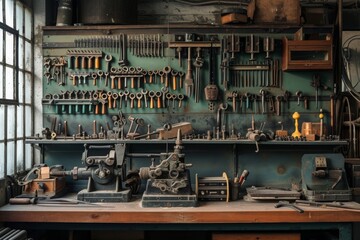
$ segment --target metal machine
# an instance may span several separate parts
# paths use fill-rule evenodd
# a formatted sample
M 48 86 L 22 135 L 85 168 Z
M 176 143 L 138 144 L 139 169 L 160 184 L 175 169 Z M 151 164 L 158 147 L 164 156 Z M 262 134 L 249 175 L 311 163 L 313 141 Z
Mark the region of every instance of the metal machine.
M 185 156 L 182 152 L 181 130 L 178 130 L 177 137 L 174 148 L 174 152 L 165 155 L 161 154 L 160 156 L 166 156 L 166 159 L 161 159 L 159 164 L 152 163 L 151 167 L 146 167 L 140 168 L 139 174 L 141 179 L 147 179 L 146 189 L 142 197 L 142 207 L 193 207 L 197 206 L 197 196 L 193 192 L 191 188 L 190 175 L 188 168 L 192 166 L 192 164 L 187 164 L 183 161 Z
M 86 189 L 84 189 L 77 194 L 77 199 L 82 201 L 93 202 L 126 202 L 131 200 L 131 189 L 122 189 L 122 182 L 125 148 L 120 144 L 115 145 L 85 145 L 85 151 L 83 152 L 82 161 L 85 167 L 83 168 L 74 167 L 71 171 L 55 171 L 51 172 L 51 176 L 64 176 L 62 175 L 72 176 L 74 180 L 81 179 L 88 179 L 88 184 Z
M 310 201 L 350 201 L 352 194 L 348 184 L 345 169 L 345 160 L 342 154 L 330 153 L 325 154 L 304 154 L 302 158 L 302 185 L 304 196 Z

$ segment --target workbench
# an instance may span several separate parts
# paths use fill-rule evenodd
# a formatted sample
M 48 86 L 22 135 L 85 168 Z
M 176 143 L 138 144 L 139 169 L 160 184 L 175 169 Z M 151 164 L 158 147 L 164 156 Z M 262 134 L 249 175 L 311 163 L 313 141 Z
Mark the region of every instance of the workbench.
M 104 203 L 96 205 L 59 206 L 21 205 L 6 205 L 0 208 L 0 221 L 13 226 L 21 226 L 29 229 L 86 230 L 100 229 L 105 230 L 162 230 L 221 231 L 284 231 L 289 230 L 293 231 L 314 230 L 338 230 L 339 240 L 352 239 L 352 223 L 360 221 L 360 210 L 350 210 L 312 207 L 299 205 L 305 212 L 300 213 L 290 208 L 274 208 L 274 202 L 249 202 L 242 200 L 230 202 L 200 202 L 200 206 L 195 208 L 141 208 L 139 199 L 126 203 Z

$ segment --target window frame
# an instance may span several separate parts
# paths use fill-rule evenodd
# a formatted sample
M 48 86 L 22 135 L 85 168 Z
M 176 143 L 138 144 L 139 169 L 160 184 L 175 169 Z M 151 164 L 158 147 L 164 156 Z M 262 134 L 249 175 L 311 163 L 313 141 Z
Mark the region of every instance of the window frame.
M 19 52 L 19 48 L 18 50 L 19 42 L 19 31 L 1 22 L 0 23 L 0 30 L 3 30 L 4 33 L 8 33 L 12 34 L 14 37 L 14 43 L 13 41 L 14 48 L 13 55 L 14 59 L 13 61 L 13 65 L 8 65 L 4 59 L 6 55 L 1 56 L 4 58 L 0 64 L 4 70 L 7 67 L 12 68 L 14 72 L 13 79 L 13 99 L 5 98 L 7 97 L 0 98 L 0 104 L 7 105 L 19 105 Z M 3 44 L 3 48 L 7 48 L 5 44 Z M 3 53 L 7 52 L 6 51 L 6 49 L 3 49 Z M 5 40 L 5 34 L 3 36 L 3 40 Z M 4 84 L 6 87 L 6 81 L 5 79 Z M 0 80 L 3 81 L 3 79 Z

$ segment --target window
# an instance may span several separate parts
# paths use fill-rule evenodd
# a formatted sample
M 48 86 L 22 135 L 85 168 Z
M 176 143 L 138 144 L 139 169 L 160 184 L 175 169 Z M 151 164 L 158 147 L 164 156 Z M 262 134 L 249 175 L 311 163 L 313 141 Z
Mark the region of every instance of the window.
M 31 119 L 33 119 L 33 38 L 33 16 L 31 7 L 18 0 L 0 0 L 0 47 L 0 78 L 0 179 L 4 177 L 29 168 L 32 166 L 32 153 L 31 146 L 25 143 L 25 138 L 33 133 L 33 125 Z

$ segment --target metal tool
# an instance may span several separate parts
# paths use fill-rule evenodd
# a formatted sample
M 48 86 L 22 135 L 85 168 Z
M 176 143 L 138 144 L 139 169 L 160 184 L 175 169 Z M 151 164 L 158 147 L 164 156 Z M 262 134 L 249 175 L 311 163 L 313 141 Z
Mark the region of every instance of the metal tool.
M 304 213 L 304 210 L 301 208 L 288 201 L 280 201 L 274 205 L 275 208 L 288 207 L 293 209 L 299 212 L 300 213 Z
M 142 207 L 174 207 L 178 206 L 185 207 L 192 207 L 197 206 L 197 199 L 196 194 L 193 193 L 191 189 L 190 178 L 190 173 L 189 168 L 193 165 L 184 162 L 184 157 L 181 134 L 181 130 L 178 130 L 173 153 L 167 153 L 165 159 L 161 159 L 157 165 L 153 159 L 150 167 L 142 167 L 139 171 L 139 175 L 141 179 L 147 180 L 147 184 L 146 189 L 142 197 Z M 144 154 L 138 156 L 141 157 L 147 156 L 153 158 L 151 154 L 142 155 Z M 176 198 L 177 195 L 187 197 Z M 133 154 L 130 156 L 134 157 L 137 156 Z
M 201 48 L 197 47 L 199 48 L 196 48 L 196 52 L 197 54 L 196 58 L 194 62 L 195 70 L 195 79 L 194 90 L 194 94 L 195 102 L 197 103 L 199 102 L 200 94 L 200 89 L 201 77 L 200 72 L 201 74 L 201 69 L 204 63 L 204 60 L 200 57 Z
M 187 67 L 187 71 L 184 82 L 185 86 L 186 95 L 190 97 L 192 97 L 192 94 L 194 90 L 194 84 L 192 72 L 191 65 L 192 65 L 191 60 L 191 47 L 188 47 L 188 52 Z
M 268 37 L 264 37 L 263 40 L 263 49 L 266 54 L 265 57 L 267 59 L 271 58 L 270 57 L 270 52 L 273 52 L 274 50 L 274 38 Z
M 205 87 L 204 91 L 205 93 L 205 97 L 206 101 L 209 101 L 209 110 L 214 110 L 210 107 L 213 106 L 212 102 L 217 100 L 218 98 L 218 94 L 219 90 L 216 84 L 215 83 L 215 75 L 216 65 L 215 58 L 214 49 L 211 44 L 210 53 L 210 63 L 209 72 L 210 77 L 209 84 Z
M 245 52 L 251 54 L 249 59 L 250 61 L 254 61 L 255 59 L 254 55 L 255 53 L 259 53 L 260 49 L 259 38 L 259 36 L 254 36 L 252 33 L 251 35 L 246 37 Z

